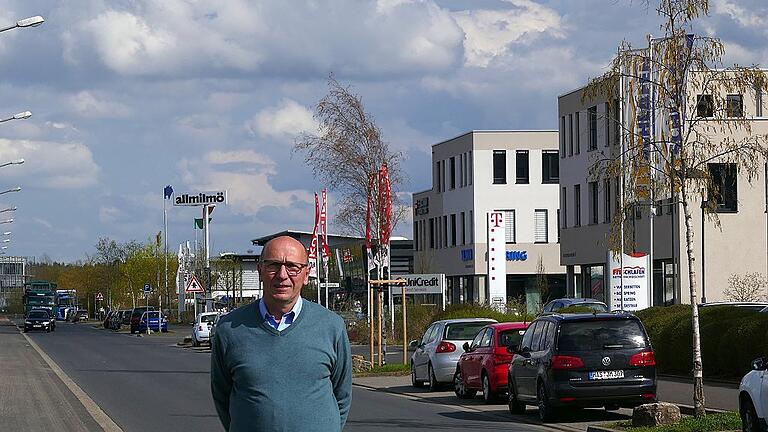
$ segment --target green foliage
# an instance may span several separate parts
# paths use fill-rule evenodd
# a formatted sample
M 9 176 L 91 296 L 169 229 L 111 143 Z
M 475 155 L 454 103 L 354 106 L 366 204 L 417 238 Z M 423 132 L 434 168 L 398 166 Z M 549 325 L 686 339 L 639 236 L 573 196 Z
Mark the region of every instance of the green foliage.
M 717 377 L 739 378 L 747 372 L 753 359 L 765 355 L 764 347 L 768 345 L 768 315 L 746 309 L 726 306 L 700 308 L 700 323 L 703 369 L 706 376 Z M 692 351 L 692 325 L 690 305 L 677 305 L 669 307 L 656 307 L 637 312 L 648 332 L 656 354 L 657 368 L 660 373 L 687 374 L 691 372 Z
M 738 413 L 734 412 L 711 414 L 701 418 L 685 417 L 678 423 L 671 425 L 652 427 L 631 427 L 631 421 L 617 422 L 613 427 L 630 432 L 707 432 L 737 430 L 741 430 L 741 420 Z

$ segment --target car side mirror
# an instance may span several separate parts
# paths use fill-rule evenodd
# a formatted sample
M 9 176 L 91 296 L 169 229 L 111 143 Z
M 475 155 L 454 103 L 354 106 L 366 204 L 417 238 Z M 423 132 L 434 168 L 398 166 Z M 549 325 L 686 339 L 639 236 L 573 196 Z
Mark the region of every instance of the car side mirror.
M 766 359 L 762 357 L 753 360 L 751 365 L 753 370 L 759 371 L 763 371 L 767 369 L 768 369 L 768 365 L 766 365 Z
M 507 347 L 507 352 L 511 354 L 513 354 L 517 353 L 519 349 L 519 345 L 517 344 L 512 344 L 508 346 Z
M 471 350 L 470 346 L 468 342 L 464 342 L 464 345 L 463 343 L 462 347 L 465 353 L 466 352 L 470 352 Z
M 409 342 L 408 349 L 411 350 L 415 350 L 419 345 L 419 341 L 417 340 L 413 340 Z

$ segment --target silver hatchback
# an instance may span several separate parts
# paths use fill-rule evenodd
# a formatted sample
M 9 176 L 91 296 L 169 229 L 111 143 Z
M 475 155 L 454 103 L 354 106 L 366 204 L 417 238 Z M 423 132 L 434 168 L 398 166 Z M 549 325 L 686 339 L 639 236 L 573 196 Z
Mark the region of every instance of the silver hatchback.
M 441 384 L 453 382 L 456 366 L 461 356 L 464 351 L 462 347 L 464 343 L 472 340 L 480 329 L 490 323 L 494 323 L 498 321 L 487 318 L 465 318 L 438 321 L 431 324 L 425 332 L 421 339 L 410 342 L 410 347 L 414 352 L 411 357 L 411 378 L 413 387 L 419 387 L 426 382 L 431 391 L 436 391 Z

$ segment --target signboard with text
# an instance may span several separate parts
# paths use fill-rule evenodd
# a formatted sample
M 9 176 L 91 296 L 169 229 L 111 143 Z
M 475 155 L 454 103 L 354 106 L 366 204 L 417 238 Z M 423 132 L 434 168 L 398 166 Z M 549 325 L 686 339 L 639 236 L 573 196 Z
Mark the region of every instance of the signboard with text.
M 445 274 L 407 274 L 405 275 L 401 275 L 393 276 L 393 279 L 404 279 L 408 282 L 405 286 L 407 296 L 408 295 L 413 294 L 443 294 L 445 287 Z M 400 294 L 400 288 L 399 286 L 392 289 L 394 294 Z
M 199 206 L 208 205 L 227 204 L 227 190 L 221 191 L 196 192 L 186 193 L 177 193 L 174 198 L 173 206 Z
M 502 298 L 502 304 L 506 304 L 506 249 L 504 212 L 499 211 L 495 212 L 489 212 L 487 215 L 488 254 L 487 265 L 487 278 L 489 298 L 490 300 Z
M 649 255 L 640 253 L 623 254 L 623 263 L 619 256 L 609 252 L 608 263 L 610 282 L 610 292 L 608 296 L 608 305 L 611 310 L 637 311 L 650 307 L 649 280 L 652 276 L 649 265 Z

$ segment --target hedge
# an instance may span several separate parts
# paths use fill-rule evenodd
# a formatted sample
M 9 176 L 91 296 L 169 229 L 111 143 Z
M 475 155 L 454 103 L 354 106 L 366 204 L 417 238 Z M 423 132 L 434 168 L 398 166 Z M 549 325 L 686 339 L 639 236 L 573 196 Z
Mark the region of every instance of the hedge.
M 768 355 L 768 314 L 740 308 L 725 306 L 700 308 L 700 325 L 702 360 L 705 377 L 740 378 L 750 369 L 751 363 L 755 358 Z M 637 312 L 647 330 L 656 354 L 657 371 L 661 373 L 689 375 L 692 370 L 692 325 L 690 305 L 676 305 L 668 307 L 656 307 Z

